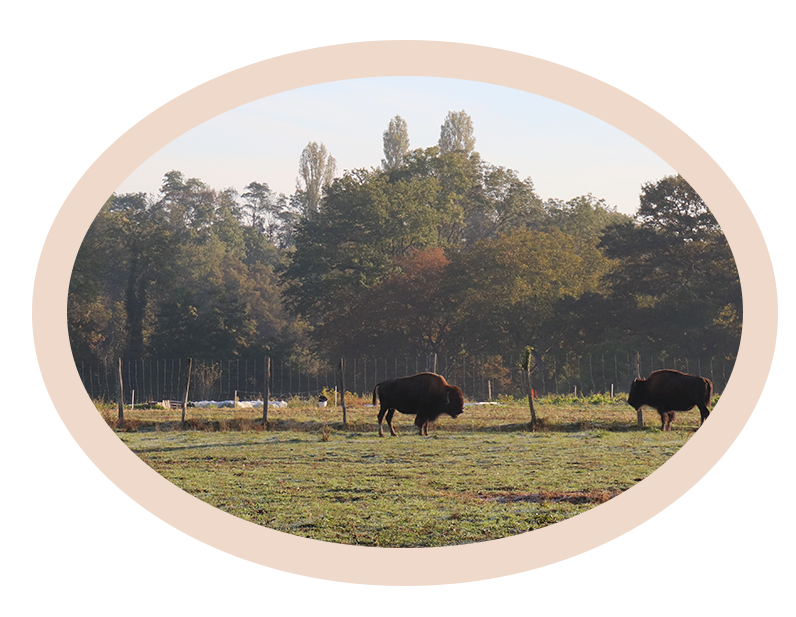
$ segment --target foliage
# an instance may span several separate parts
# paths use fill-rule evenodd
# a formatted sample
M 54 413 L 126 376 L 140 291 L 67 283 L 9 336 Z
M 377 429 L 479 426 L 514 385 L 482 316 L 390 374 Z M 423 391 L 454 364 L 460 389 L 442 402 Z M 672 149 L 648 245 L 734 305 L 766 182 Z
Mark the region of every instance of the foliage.
M 451 267 L 451 286 L 460 290 L 458 297 L 458 327 L 463 347 L 474 353 L 521 353 L 525 342 L 532 341 L 543 348 L 556 339 L 559 332 L 555 307 L 560 299 L 597 291 L 603 275 L 608 272 L 610 264 L 591 243 L 557 230 L 537 231 L 527 229 L 510 232 L 494 239 L 480 240 L 469 251 L 461 253 Z
M 275 194 L 265 182 L 249 182 L 240 196 L 234 189 L 217 190 L 174 169 L 165 174 L 159 194 L 112 194 L 93 222 L 74 262 L 67 307 L 68 331 L 75 360 L 108 362 L 117 359 L 211 357 L 232 359 L 275 355 L 300 359 L 307 366 L 353 356 L 446 355 L 452 357 L 517 357 L 528 344 L 536 350 L 541 383 L 553 376 L 543 362 L 545 353 L 572 354 L 619 352 L 735 358 L 742 329 L 742 302 L 738 272 L 724 235 L 702 199 L 680 175 L 644 184 L 637 216 L 628 217 L 590 193 L 565 201 L 539 198 L 531 178 L 520 179 L 516 171 L 483 160 L 476 150 L 472 119 L 463 111 L 447 114 L 436 146 L 410 150 L 406 121 L 395 115 L 383 135 L 385 157 L 380 167 L 350 170 L 335 178 L 336 162 L 324 145 L 311 141 L 301 154 L 296 192 L 289 196 Z M 506 379 L 499 361 L 483 372 L 494 380 Z M 562 365 L 557 374 L 575 369 Z
M 613 347 L 641 351 L 656 349 L 695 355 L 717 353 L 730 358 L 737 352 L 741 326 L 742 302 L 739 276 L 727 241 L 703 202 L 679 175 L 644 185 L 637 223 L 624 223 L 608 226 L 599 245 L 608 257 L 616 260 L 618 265 L 608 282 L 609 292 L 602 307 L 606 315 L 604 330 L 593 333 L 604 340 L 619 343 Z
M 324 144 L 315 142 L 310 142 L 301 153 L 299 165 L 299 181 L 296 192 L 303 196 L 303 215 L 310 217 L 316 213 L 325 190 L 331 182 L 336 172 L 336 161 L 327 150 Z
M 230 357 L 264 354 L 273 349 L 287 349 L 301 339 L 304 326 L 283 310 L 280 275 L 286 256 L 269 239 L 264 229 L 245 225 L 242 207 L 233 191 L 215 192 L 197 179 L 185 179 L 180 172 L 170 172 L 165 176 L 159 200 L 142 194 L 112 195 L 96 218 L 82 244 L 71 276 L 68 309 L 68 326 L 75 360 L 152 357 Z
M 441 153 L 460 151 L 469 153 L 473 150 L 476 140 L 473 133 L 473 125 L 472 120 L 468 114 L 463 110 L 458 112 L 452 111 L 448 112 L 440 131 L 439 148 Z
M 390 122 L 388 128 L 383 134 L 383 148 L 385 157 L 382 161 L 382 166 L 385 171 L 390 171 L 398 168 L 402 165 L 404 158 L 409 150 L 409 142 L 408 127 L 406 122 L 400 115 L 396 115 Z

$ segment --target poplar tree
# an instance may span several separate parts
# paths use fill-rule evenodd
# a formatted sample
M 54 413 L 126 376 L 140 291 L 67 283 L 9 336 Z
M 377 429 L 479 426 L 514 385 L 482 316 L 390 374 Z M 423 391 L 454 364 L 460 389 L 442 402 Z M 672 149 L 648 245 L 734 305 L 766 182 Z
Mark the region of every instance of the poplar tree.
M 472 152 L 474 148 L 476 140 L 473 134 L 473 125 L 472 118 L 463 110 L 459 112 L 449 111 L 441 127 L 439 143 L 438 143 L 441 155 L 450 152 L 462 151 L 466 153 Z
M 304 216 L 310 217 L 317 213 L 324 190 L 331 182 L 336 172 L 336 161 L 327 150 L 323 143 L 311 142 L 302 151 L 299 164 L 299 177 L 297 181 L 297 191 L 302 197 Z
M 382 166 L 385 171 L 391 171 L 400 167 L 409 151 L 409 139 L 407 123 L 399 114 L 390 120 L 388 128 L 383 134 L 383 149 L 385 158 L 382 161 Z

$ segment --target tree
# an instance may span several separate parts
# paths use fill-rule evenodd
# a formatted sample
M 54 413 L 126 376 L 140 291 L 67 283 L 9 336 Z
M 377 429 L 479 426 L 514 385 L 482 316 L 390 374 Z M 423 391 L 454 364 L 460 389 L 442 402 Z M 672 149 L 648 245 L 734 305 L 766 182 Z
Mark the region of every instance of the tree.
M 472 152 L 474 148 L 476 140 L 473 134 L 473 124 L 469 115 L 463 110 L 459 112 L 448 112 L 440 131 L 439 146 L 440 153 L 444 154 L 449 152 L 462 151 L 466 153 Z
M 695 355 L 715 352 L 733 358 L 738 349 L 742 319 L 742 301 L 739 277 L 730 248 L 718 225 L 699 196 L 681 176 L 671 176 L 643 186 L 636 221 L 608 226 L 605 230 L 600 245 L 607 256 L 618 263 L 609 281 L 612 333 L 609 337 L 634 351 L 665 351 Z
M 441 248 L 435 247 L 420 250 L 414 249 L 403 256 L 396 256 L 392 262 L 392 274 L 358 297 L 354 305 L 330 327 L 324 324 L 315 333 L 334 358 L 341 355 L 382 354 L 388 348 L 391 354 L 400 355 L 455 353 L 448 340 L 454 308 L 451 298 L 446 297 L 445 279 L 449 262 Z M 340 337 L 339 332 L 347 332 L 346 336 Z
M 413 249 L 421 249 L 437 243 L 440 215 L 434 207 L 437 201 L 438 183 L 432 178 L 401 179 L 391 182 L 385 173 L 380 171 L 353 170 L 333 182 L 327 192 L 323 208 L 314 217 L 299 219 L 295 234 L 295 251 L 285 275 L 289 284 L 286 293 L 296 314 L 313 318 L 318 322 L 328 322 L 347 312 L 357 296 L 389 275 L 393 257 L 406 254 Z
M 281 212 L 284 210 L 286 199 L 284 195 L 277 195 L 272 191 L 267 183 L 252 182 L 245 187 L 245 191 L 242 195 L 244 202 L 242 209 L 247 214 L 249 226 L 260 231 L 271 238 L 275 238 Z
M 572 199 L 566 202 L 556 199 L 550 199 L 545 202 L 544 206 L 547 212 L 549 224 L 556 227 L 567 233 L 598 242 L 605 228 L 609 225 L 627 223 L 631 221 L 630 217 L 618 212 L 615 207 L 608 206 L 604 199 L 598 199 L 590 193 Z
M 301 194 L 303 205 L 303 216 L 310 217 L 318 212 L 321 199 L 326 188 L 331 182 L 336 172 L 336 161 L 327 150 L 324 144 L 311 141 L 302 151 L 299 163 L 299 177 L 297 181 L 297 192 Z
M 509 352 L 520 353 L 528 340 L 545 349 L 559 340 L 562 333 L 557 322 L 555 308 L 558 301 L 567 297 L 575 298 L 599 289 L 601 278 L 610 268 L 610 263 L 591 242 L 553 229 L 547 231 L 519 229 L 491 238 L 480 240 L 468 250 L 458 254 L 451 264 L 448 296 L 456 299 L 457 317 L 454 329 L 462 341 L 462 347 L 473 353 L 505 354 Z
M 468 154 L 462 151 L 458 151 L 441 154 L 438 147 L 410 151 L 402 168 L 389 175 L 393 181 L 417 182 L 423 180 L 433 182 L 437 185 L 435 200 L 432 205 L 440 217 L 436 229 L 438 237 L 437 243 L 442 246 L 459 247 L 465 239 L 465 231 L 469 221 L 473 219 L 472 214 L 483 207 L 483 190 L 481 180 L 481 160 L 477 153 Z
M 114 258 L 115 243 L 109 240 L 108 230 L 111 226 L 109 210 L 116 195 L 107 200 L 89 228 L 78 251 L 70 279 L 67 303 L 67 321 L 69 341 L 75 360 L 93 360 L 110 361 L 124 353 L 127 323 L 122 302 L 124 283 L 108 286 L 109 271 L 118 260 Z
M 187 179 L 178 171 L 167 173 L 159 200 L 143 193 L 112 195 L 91 225 L 77 257 L 70 282 L 67 313 L 70 340 L 76 360 L 140 359 L 149 356 L 183 357 L 207 354 L 229 357 L 252 355 L 259 357 L 274 350 L 287 353 L 303 342 L 305 324 L 289 316 L 283 307 L 281 272 L 285 264 L 284 254 L 259 230 L 244 224 L 235 189 L 215 191 L 196 179 Z
M 684 178 L 679 175 L 669 176 L 655 182 L 649 182 L 643 185 L 640 197 L 640 206 L 636 217 L 642 226 L 662 232 L 668 236 L 685 240 L 703 239 L 720 231 L 717 221 L 710 212 L 702 199 Z
M 201 237 L 211 223 L 214 215 L 216 194 L 208 185 L 196 178 L 190 178 L 186 180 L 182 172 L 174 170 L 166 173 L 160 190 L 160 199 L 152 205 L 153 210 L 164 214 L 170 231 L 176 237 Z
M 161 209 L 153 206 L 144 193 L 118 195 L 110 203 L 108 209 L 111 227 L 108 231 L 116 240 L 116 249 L 113 256 L 115 274 L 125 282 L 123 297 L 127 325 L 126 330 L 127 337 L 123 354 L 127 359 L 143 357 L 145 349 L 146 325 L 152 290 L 157 281 L 167 277 L 170 269 L 172 246 L 170 240 L 174 228 L 169 222 Z
M 385 157 L 382 161 L 382 166 L 385 171 L 391 171 L 396 169 L 402 165 L 405 157 L 409 151 L 409 139 L 407 123 L 399 114 L 390 120 L 388 128 L 383 134 L 383 148 Z
M 467 242 L 471 243 L 479 239 L 494 237 L 513 229 L 526 228 L 539 228 L 545 220 L 546 216 L 542 203 L 536 193 L 531 178 L 520 180 L 516 171 L 486 163 L 479 164 L 480 174 L 477 191 L 471 191 L 467 212 Z

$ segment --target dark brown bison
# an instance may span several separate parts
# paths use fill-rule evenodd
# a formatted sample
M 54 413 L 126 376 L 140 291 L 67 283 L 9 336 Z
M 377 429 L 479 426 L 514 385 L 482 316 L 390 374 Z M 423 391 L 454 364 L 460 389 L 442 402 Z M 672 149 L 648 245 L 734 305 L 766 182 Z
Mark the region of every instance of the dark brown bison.
M 416 416 L 415 423 L 422 435 L 428 435 L 428 425 L 445 413 L 455 418 L 463 412 L 463 395 L 460 387 L 449 385 L 442 376 L 432 373 L 421 373 L 411 376 L 383 381 L 375 386 L 373 393 L 373 405 L 376 406 L 377 396 L 380 402 L 380 410 L 378 414 L 379 436 L 383 436 L 382 423 L 385 416 L 392 436 L 396 436 L 392 421 L 395 411 Z
M 672 370 L 659 370 L 651 373 L 647 379 L 636 379 L 631 385 L 628 402 L 634 409 L 638 410 L 645 405 L 656 409 L 661 417 L 661 431 L 671 430 L 671 424 L 675 417 L 675 412 L 691 410 L 695 406 L 699 408 L 702 424 L 708 418 L 710 402 L 713 390 L 713 384 L 709 379 Z

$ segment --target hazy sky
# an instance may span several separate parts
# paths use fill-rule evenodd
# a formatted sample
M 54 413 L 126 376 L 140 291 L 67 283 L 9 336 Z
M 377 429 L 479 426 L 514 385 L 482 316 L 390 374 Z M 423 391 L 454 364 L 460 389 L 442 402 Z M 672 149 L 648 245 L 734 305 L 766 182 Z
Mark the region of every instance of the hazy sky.
M 158 192 L 164 173 L 176 169 L 217 189 L 235 187 L 240 193 L 251 181 L 266 182 L 274 191 L 289 194 L 294 192 L 300 154 L 309 141 L 323 142 L 338 162 L 338 176 L 346 169 L 378 167 L 383 156 L 382 135 L 392 117 L 399 114 L 407 121 L 411 148 L 428 147 L 437 144 L 441 125 L 448 111 L 465 110 L 473 120 L 477 151 L 485 161 L 517 170 L 521 178 L 531 177 L 540 197 L 567 199 L 590 192 L 629 214 L 637 209 L 640 185 L 676 172 L 659 157 L 627 135 L 588 114 L 549 99 L 500 86 L 453 79 L 409 77 L 382 77 L 327 83 L 282 93 L 236 108 L 193 129 L 159 151 L 128 177 L 116 192 Z

